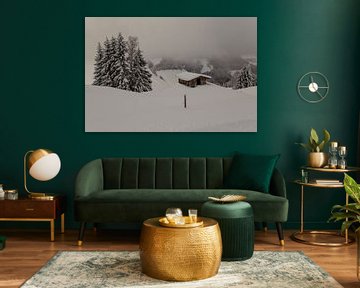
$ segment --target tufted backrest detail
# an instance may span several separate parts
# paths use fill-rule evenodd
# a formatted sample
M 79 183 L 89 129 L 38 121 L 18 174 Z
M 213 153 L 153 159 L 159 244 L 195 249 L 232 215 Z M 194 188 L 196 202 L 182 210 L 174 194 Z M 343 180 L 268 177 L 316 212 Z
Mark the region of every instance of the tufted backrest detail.
M 229 170 L 231 164 L 232 158 L 229 157 L 225 158 L 220 157 L 208 158 L 199 157 L 195 158 L 181 157 L 175 158 L 106 158 L 102 159 L 104 185 L 104 189 L 198 189 L 214 189 L 222 187 L 224 178 Z

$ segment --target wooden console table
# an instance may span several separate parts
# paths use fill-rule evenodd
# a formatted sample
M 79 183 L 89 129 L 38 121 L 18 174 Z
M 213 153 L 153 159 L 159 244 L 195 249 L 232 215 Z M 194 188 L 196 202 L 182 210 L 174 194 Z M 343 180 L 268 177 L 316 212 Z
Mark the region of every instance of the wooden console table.
M 64 233 L 65 197 L 63 196 L 56 196 L 51 200 L 41 200 L 26 198 L 20 198 L 16 200 L 0 200 L 0 221 L 46 221 L 50 222 L 50 240 L 54 242 L 55 221 L 60 215 L 61 221 L 61 233 Z

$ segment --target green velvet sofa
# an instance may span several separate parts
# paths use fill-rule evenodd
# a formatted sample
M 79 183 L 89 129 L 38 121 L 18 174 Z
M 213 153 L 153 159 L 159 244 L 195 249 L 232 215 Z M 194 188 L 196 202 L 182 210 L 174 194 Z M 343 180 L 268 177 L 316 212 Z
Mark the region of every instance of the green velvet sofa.
M 273 170 L 269 187 L 269 193 L 247 190 L 222 188 L 232 163 L 232 157 L 202 158 L 182 158 L 107 158 L 94 160 L 84 165 L 78 173 L 75 184 L 74 210 L 75 220 L 80 222 L 78 245 L 82 245 L 86 223 L 140 223 L 146 219 L 163 215 L 168 207 L 180 207 L 186 214 L 188 208 L 194 208 L 200 210 L 202 204 L 211 196 L 220 197 L 227 194 L 238 194 L 247 196 L 246 201 L 251 204 L 254 214 L 254 221 L 262 223 L 275 222 L 279 236 L 280 244 L 284 245 L 284 238 L 282 228 L 282 223 L 287 221 L 288 209 L 288 201 L 286 197 L 286 188 L 283 176 L 277 168 Z

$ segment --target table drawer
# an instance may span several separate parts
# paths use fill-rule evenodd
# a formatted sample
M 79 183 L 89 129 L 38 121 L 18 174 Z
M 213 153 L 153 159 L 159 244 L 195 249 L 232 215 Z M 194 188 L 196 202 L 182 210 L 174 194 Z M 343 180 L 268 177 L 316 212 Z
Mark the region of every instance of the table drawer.
M 52 219 L 56 218 L 55 205 L 50 202 L 30 201 L 23 202 L 19 201 L 14 201 L 8 200 L 6 205 L 2 205 L 4 209 L 0 213 L 0 217 L 5 218 L 52 218 Z

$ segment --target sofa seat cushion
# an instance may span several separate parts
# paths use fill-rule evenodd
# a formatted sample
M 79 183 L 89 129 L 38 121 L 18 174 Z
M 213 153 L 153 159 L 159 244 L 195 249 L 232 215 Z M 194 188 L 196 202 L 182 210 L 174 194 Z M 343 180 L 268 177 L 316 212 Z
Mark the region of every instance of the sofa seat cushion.
M 283 202 L 287 200 L 285 198 L 250 190 L 228 189 L 110 189 L 98 192 L 79 199 L 78 200 L 86 202 L 97 202 L 101 203 L 112 202 L 127 202 L 125 203 L 134 202 L 167 202 L 171 201 L 184 202 L 203 202 L 208 201 L 209 196 L 219 197 L 230 194 L 243 195 L 247 197 L 245 201 L 249 202 L 254 201 L 268 201 L 270 202 L 279 201 Z
M 229 194 L 243 195 L 247 197 L 245 202 L 249 202 L 253 207 L 255 218 L 254 220 L 258 222 L 269 221 L 276 221 L 283 222 L 287 221 L 288 201 L 286 198 L 249 190 L 211 189 L 111 189 L 97 192 L 81 198 L 77 198 L 75 202 L 96 207 L 102 206 L 117 207 L 121 210 L 121 205 L 131 206 L 133 204 L 139 205 L 145 207 L 161 205 L 165 209 L 174 205 L 183 209 L 194 208 L 200 208 L 202 203 L 208 200 L 208 196 L 219 197 Z

